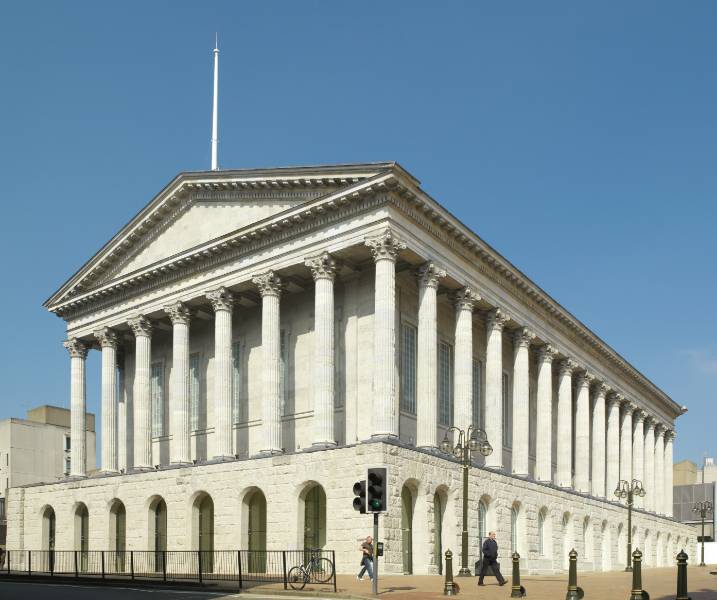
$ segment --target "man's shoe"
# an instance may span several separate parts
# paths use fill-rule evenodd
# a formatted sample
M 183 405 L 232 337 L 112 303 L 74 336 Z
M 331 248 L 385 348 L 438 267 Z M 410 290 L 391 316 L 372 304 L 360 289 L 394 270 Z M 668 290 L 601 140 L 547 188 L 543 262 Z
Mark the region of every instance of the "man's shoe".
M 505 581 L 500 582 L 499 585 L 500 586 L 502 586 L 506 584 L 508 582 L 504 580 Z
M 485 584 L 481 582 L 480 583 L 479 581 L 478 586 L 485 586 Z
M 358 576 L 357 574 L 356 579 L 359 581 L 363 581 L 363 578 Z

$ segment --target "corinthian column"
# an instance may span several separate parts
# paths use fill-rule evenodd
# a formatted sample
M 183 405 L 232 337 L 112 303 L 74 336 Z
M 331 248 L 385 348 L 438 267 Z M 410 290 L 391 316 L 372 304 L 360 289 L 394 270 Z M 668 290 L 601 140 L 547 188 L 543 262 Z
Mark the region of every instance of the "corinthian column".
M 487 330 L 486 371 L 486 377 L 485 428 L 488 440 L 494 450 L 486 459 L 485 466 L 499 469 L 503 468 L 503 439 L 502 416 L 502 400 L 503 396 L 502 383 L 502 333 L 505 325 L 509 318 L 502 309 L 496 308 L 489 312 L 486 320 Z
M 253 278 L 253 283 L 258 287 L 262 297 L 262 344 L 263 366 L 263 392 L 262 413 L 263 445 L 260 453 L 269 454 L 277 454 L 283 452 L 281 424 L 282 400 L 280 392 L 281 370 L 280 343 L 280 308 L 281 280 L 273 271 L 269 271 Z
M 670 430 L 665 435 L 664 464 L 664 514 L 669 517 L 673 517 L 673 442 L 675 435 L 674 431 Z
M 134 467 L 138 469 L 147 469 L 152 468 L 151 425 L 151 344 L 152 324 L 146 317 L 141 315 L 133 319 L 129 319 L 128 323 L 135 337 L 136 348 L 135 353 L 135 371 L 133 389 L 134 421 Z
M 396 345 L 395 318 L 395 265 L 399 252 L 406 248 L 406 244 L 397 238 L 388 227 L 379 235 L 365 240 L 366 245 L 370 248 L 375 262 L 374 356 L 373 383 L 373 429 L 372 436 L 398 436 L 398 410 L 395 379 Z
M 232 457 L 232 414 L 233 386 L 232 368 L 233 364 L 232 349 L 232 314 L 234 299 L 232 293 L 222 287 L 206 294 L 206 298 L 210 301 L 215 314 L 214 384 L 215 457 L 220 459 Z
M 644 483 L 644 428 L 643 426 L 646 413 L 640 410 L 636 410 L 633 416 L 633 454 L 632 477 Z M 644 503 L 643 497 L 635 497 L 635 506 L 643 509 Z
M 473 422 L 474 417 L 473 412 L 473 329 L 472 314 L 475 303 L 481 298 L 469 288 L 464 288 L 455 293 L 454 298 L 456 312 L 455 327 L 454 397 L 455 407 L 455 413 L 454 424 L 461 429 L 466 430 Z
M 422 265 L 417 271 L 418 287 L 417 377 L 417 439 L 416 446 L 421 447 L 437 447 L 437 442 L 437 329 L 437 314 L 436 297 L 439 278 L 446 277 L 446 273 L 431 262 Z
M 608 399 L 608 408 L 606 450 L 607 459 L 606 470 L 606 486 L 608 494 L 612 497 L 612 490 L 617 488 L 620 478 L 620 408 L 623 398 L 620 394 L 612 393 Z
M 620 479 L 631 482 L 633 476 L 632 473 L 632 414 L 636 408 L 635 405 L 629 402 L 624 402 L 622 409 L 621 429 L 620 450 Z
M 529 349 L 531 342 L 536 338 L 535 334 L 526 328 L 520 328 L 514 335 L 513 393 L 512 398 L 513 404 L 512 425 L 513 429 L 512 468 L 512 473 L 527 476 L 529 472 Z
M 546 482 L 552 481 L 552 401 L 553 397 L 552 386 L 552 364 L 557 350 L 547 343 L 538 350 L 538 363 L 536 429 L 536 453 L 535 480 Z
M 603 383 L 599 383 L 595 388 L 594 401 L 592 411 L 592 495 L 603 498 L 606 497 L 606 449 L 605 445 L 606 427 L 606 395 L 609 388 Z
M 655 511 L 655 450 L 655 423 L 653 418 L 647 418 L 645 422 L 644 455 L 644 486 L 646 493 L 644 501 L 644 508 L 649 511 Z
M 578 378 L 575 423 L 576 430 L 575 435 L 575 490 L 588 494 L 591 490 L 590 483 L 590 386 L 595 376 L 585 372 L 580 374 Z
M 174 464 L 187 464 L 191 462 L 190 442 L 189 371 L 189 329 L 191 314 L 189 309 L 183 302 L 178 302 L 164 308 L 173 325 L 173 348 L 172 355 L 173 359 L 171 375 L 169 403 L 170 407 L 170 462 Z
M 568 488 L 572 486 L 572 374 L 576 365 L 571 359 L 566 359 L 560 363 L 558 396 L 557 449 L 557 462 L 556 485 Z
M 64 347 L 68 350 L 71 360 L 71 378 L 70 401 L 71 423 L 71 475 L 81 477 L 86 475 L 86 437 L 85 430 L 86 416 L 86 384 L 85 363 L 88 347 L 76 337 L 63 342 Z
M 660 424 L 655 429 L 656 434 L 654 456 L 654 478 L 655 487 L 654 491 L 655 505 L 655 512 L 659 514 L 664 514 L 664 509 L 665 487 L 664 483 L 665 479 L 665 430 L 664 426 Z
M 315 284 L 315 336 L 314 359 L 314 435 L 313 446 L 335 446 L 334 421 L 334 398 L 335 394 L 334 383 L 334 280 L 336 272 L 336 261 L 327 251 L 318 256 L 306 259 L 305 264 L 310 268 Z
M 101 471 L 106 472 L 117 472 L 118 468 L 117 447 L 117 352 L 118 339 L 117 334 L 111 329 L 106 327 L 94 333 L 95 338 L 100 342 L 101 350 L 101 404 L 102 464 Z

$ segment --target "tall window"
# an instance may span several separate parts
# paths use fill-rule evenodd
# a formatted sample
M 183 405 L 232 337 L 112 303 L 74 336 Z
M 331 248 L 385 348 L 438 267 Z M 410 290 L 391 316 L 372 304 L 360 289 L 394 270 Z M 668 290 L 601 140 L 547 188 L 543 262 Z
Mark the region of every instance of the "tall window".
M 545 541 L 544 537 L 545 521 L 545 513 L 542 509 L 538 514 L 538 550 L 541 557 L 545 556 Z
M 152 363 L 151 370 L 151 395 L 152 417 L 152 435 L 155 437 L 164 435 L 164 414 L 163 416 L 164 404 L 163 398 L 164 394 L 164 370 L 162 362 Z
M 518 536 L 518 507 L 514 506 L 511 509 L 511 553 L 517 552 Z
M 507 373 L 503 373 L 502 380 L 502 420 L 504 436 L 503 437 L 503 446 L 512 447 L 512 412 L 511 395 L 509 385 L 510 381 Z
M 189 361 L 189 388 L 191 412 L 191 431 L 197 431 L 200 427 L 200 408 L 201 403 L 200 392 L 200 357 L 199 353 L 190 354 Z
M 286 408 L 288 404 L 289 384 L 289 335 L 286 330 L 282 329 L 280 333 L 280 351 L 281 371 L 282 375 L 280 381 L 281 386 L 280 395 L 282 403 L 282 414 L 286 414 Z
M 401 338 L 401 358 L 400 409 L 412 414 L 416 413 L 417 361 L 416 346 L 417 333 L 416 328 L 408 324 L 403 324 Z
M 479 526 L 478 528 L 479 538 L 481 542 L 487 535 L 487 507 L 484 501 L 480 499 L 479 504 Z
M 232 376 L 233 379 L 232 384 L 232 414 L 234 423 L 246 421 L 247 417 L 240 402 L 240 396 L 242 387 L 241 382 L 241 346 L 239 341 L 232 344 L 232 363 L 233 367 Z
M 482 364 L 478 359 L 473 359 L 472 366 L 472 422 L 475 427 L 482 427 L 482 413 L 481 409 L 482 391 L 481 387 L 482 379 Z
M 439 423 L 443 425 L 451 425 L 453 420 L 453 347 L 444 342 L 439 343 L 438 362 L 438 397 Z

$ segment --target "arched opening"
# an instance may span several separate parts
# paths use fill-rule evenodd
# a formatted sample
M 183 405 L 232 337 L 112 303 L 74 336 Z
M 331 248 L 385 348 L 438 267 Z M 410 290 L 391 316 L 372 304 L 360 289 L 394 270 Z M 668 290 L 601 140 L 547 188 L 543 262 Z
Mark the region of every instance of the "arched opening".
M 571 515 L 568 511 L 563 514 L 562 524 L 563 528 L 563 567 L 568 570 L 569 564 L 569 554 L 574 546 L 574 533 L 573 520 Z
M 323 549 L 326 544 L 326 496 L 323 487 L 315 482 L 305 489 L 299 497 L 300 510 L 303 503 L 303 509 L 302 513 L 303 519 L 303 545 L 304 549 Z
M 89 551 L 89 515 L 87 507 L 84 503 L 80 503 L 76 506 L 74 515 L 75 533 L 75 550 L 79 551 L 79 570 L 83 572 L 87 571 L 88 567 Z
M 214 505 L 211 497 L 208 493 L 201 492 L 196 497 L 192 505 L 192 512 L 194 527 L 193 543 L 199 552 L 202 572 L 210 573 L 213 572 L 214 530 Z
M 156 572 L 161 572 L 164 568 L 164 563 L 167 547 L 167 508 L 166 503 L 163 498 L 157 496 L 150 502 L 149 513 L 149 538 L 150 550 L 154 552 L 154 568 Z
M 55 558 L 56 524 L 56 517 L 54 509 L 50 506 L 46 506 L 42 513 L 42 549 L 46 551 L 47 555 L 44 566 L 47 571 L 54 572 Z
M 267 508 L 265 496 L 260 489 L 255 488 L 246 495 L 244 500 L 247 528 L 246 534 L 248 553 L 248 567 L 250 572 L 255 573 L 262 573 L 266 572 L 266 550 L 267 528 Z
M 110 549 L 114 554 L 109 564 L 114 566 L 115 572 L 123 572 L 125 568 L 126 538 L 126 510 L 124 504 L 119 500 L 114 500 L 110 507 L 109 531 Z
M 617 555 L 618 565 L 626 566 L 627 562 L 626 550 L 627 538 L 627 529 L 622 523 L 618 526 L 617 547 Z
M 670 559 L 671 547 L 672 541 L 671 534 L 668 533 L 662 545 L 657 547 L 662 549 L 659 554 L 659 561 L 658 566 L 670 566 Z
M 594 540 L 593 527 L 589 517 L 586 516 L 583 521 L 583 530 L 582 530 L 585 560 L 587 562 L 593 562 L 594 558 Z
M 552 538 L 551 523 L 547 507 L 542 507 L 538 514 L 538 548 L 539 556 L 546 559 L 552 555 Z
M 403 570 L 404 574 L 413 574 L 413 524 L 414 502 L 414 495 L 412 491 L 408 486 L 404 484 L 401 493 L 401 520 L 402 542 L 402 556 Z
M 523 511 L 520 502 L 517 501 L 513 503 L 511 510 L 511 554 L 514 552 L 525 555 L 523 551 L 523 541 L 524 533 L 523 528 Z
M 478 511 L 479 521 L 478 526 L 479 544 L 478 548 L 482 547 L 483 540 L 487 537 L 489 532 L 496 529 L 494 503 L 491 497 L 487 495 L 483 495 L 479 500 Z
M 644 534 L 644 539 L 642 551 L 643 551 L 643 566 L 648 567 L 653 566 L 652 553 L 652 538 L 650 530 L 646 530 Z
M 443 555 L 444 549 L 443 545 L 444 533 L 444 529 L 443 525 L 444 521 L 447 502 L 447 495 L 445 490 L 438 490 L 434 493 L 433 502 L 434 534 L 434 563 L 437 568 L 437 574 L 443 575 Z
M 603 521 L 601 531 L 601 544 L 602 566 L 602 571 L 607 571 L 611 570 L 611 532 L 607 521 Z

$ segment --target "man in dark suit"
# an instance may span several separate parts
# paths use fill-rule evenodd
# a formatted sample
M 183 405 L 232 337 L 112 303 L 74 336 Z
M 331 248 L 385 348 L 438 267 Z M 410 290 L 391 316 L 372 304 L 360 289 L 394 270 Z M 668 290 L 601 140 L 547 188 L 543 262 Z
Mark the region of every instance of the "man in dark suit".
M 495 541 L 496 536 L 495 532 L 489 532 L 489 536 L 484 542 L 482 548 L 482 553 L 483 557 L 481 567 L 478 584 L 480 586 L 485 585 L 483 581 L 489 565 L 491 567 L 500 587 L 501 586 L 505 585 L 506 581 L 500 572 L 499 565 L 497 561 L 498 553 L 498 546 L 496 540 Z

